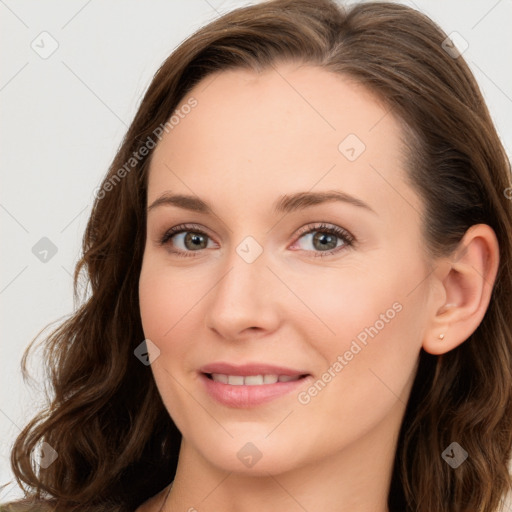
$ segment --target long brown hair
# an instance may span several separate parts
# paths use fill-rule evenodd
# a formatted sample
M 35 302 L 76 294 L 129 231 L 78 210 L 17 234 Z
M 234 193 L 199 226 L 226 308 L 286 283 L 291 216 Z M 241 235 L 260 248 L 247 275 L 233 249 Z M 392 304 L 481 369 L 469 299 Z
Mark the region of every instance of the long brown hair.
M 192 87 L 211 73 L 236 68 L 263 70 L 280 61 L 295 60 L 354 78 L 379 97 L 402 122 L 408 134 L 409 180 L 425 202 L 426 212 L 422 220 L 426 251 L 433 256 L 450 255 L 471 224 L 486 223 L 495 230 L 500 246 L 500 266 L 487 313 L 476 331 L 461 345 L 440 357 L 421 352 L 418 370 L 401 428 L 389 496 L 389 507 L 392 512 L 449 512 L 464 511 L 495 512 L 511 481 L 507 466 L 512 445 L 512 234 L 512 204 L 504 192 L 509 189 L 509 163 L 479 89 L 464 59 L 444 50 L 445 33 L 426 16 L 403 5 L 373 2 L 358 4 L 346 9 L 330 0 L 275 0 L 231 11 L 193 34 L 170 55 L 155 75 L 98 194 L 83 240 L 83 256 L 75 270 L 75 295 L 79 298 L 81 278 L 87 283 L 79 309 L 45 340 L 46 361 L 53 392 L 51 404 L 27 425 L 14 443 L 11 463 L 19 485 L 27 485 L 30 497 L 51 502 L 57 511 L 100 510 L 131 511 L 164 487 L 174 477 L 181 437 L 163 405 L 150 370 L 133 355 L 143 338 L 137 292 L 145 239 L 146 181 L 151 149 L 140 159 L 140 150 L 170 118 Z M 442 458 L 440 453 L 455 440 L 469 453 L 469 459 L 454 471 Z M 31 454 L 43 440 L 56 450 L 59 456 L 48 468 L 35 469 Z M 29 348 L 22 361 L 23 373 Z

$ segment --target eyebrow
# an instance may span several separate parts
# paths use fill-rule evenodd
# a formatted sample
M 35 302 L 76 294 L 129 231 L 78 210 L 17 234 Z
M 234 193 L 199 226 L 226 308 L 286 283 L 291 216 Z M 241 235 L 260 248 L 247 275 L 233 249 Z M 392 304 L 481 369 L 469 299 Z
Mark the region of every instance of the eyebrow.
M 329 202 L 341 202 L 350 204 L 376 214 L 376 213 L 368 204 L 357 198 L 341 191 L 326 191 L 324 192 L 301 192 L 282 196 L 274 203 L 273 210 L 274 214 L 283 213 L 289 213 L 316 205 Z M 165 192 L 150 205 L 147 210 L 148 212 L 160 206 L 169 205 L 204 214 L 213 214 L 213 210 L 209 204 L 196 196 L 180 194 L 173 194 L 169 192 Z

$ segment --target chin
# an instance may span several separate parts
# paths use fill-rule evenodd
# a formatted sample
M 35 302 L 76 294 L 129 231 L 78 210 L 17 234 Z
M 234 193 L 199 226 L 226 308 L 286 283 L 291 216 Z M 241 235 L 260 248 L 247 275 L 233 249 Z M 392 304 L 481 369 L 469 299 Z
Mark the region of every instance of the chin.
M 258 435 L 252 435 L 255 429 L 250 429 L 251 434 L 244 435 L 240 432 L 232 438 L 225 435 L 223 441 L 219 443 L 219 437 L 212 439 L 201 439 L 199 444 L 195 448 L 208 463 L 223 471 L 255 476 L 267 476 L 271 474 L 275 475 L 292 470 L 308 462 L 297 452 L 297 446 L 304 445 L 298 440 L 294 441 L 288 435 L 287 439 L 276 436 L 272 440 L 272 436 L 265 438 L 268 434 L 268 429 Z

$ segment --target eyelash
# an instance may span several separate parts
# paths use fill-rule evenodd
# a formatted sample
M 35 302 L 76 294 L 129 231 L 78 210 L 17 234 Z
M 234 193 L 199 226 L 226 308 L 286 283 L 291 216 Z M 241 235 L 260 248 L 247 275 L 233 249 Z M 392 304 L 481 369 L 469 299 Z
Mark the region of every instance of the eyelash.
M 311 225 L 301 228 L 297 234 L 297 240 L 308 234 L 315 232 L 328 233 L 336 236 L 343 241 L 343 245 L 327 251 L 314 251 L 314 257 L 324 257 L 329 256 L 354 245 L 355 239 L 349 232 L 337 226 L 322 223 L 312 226 Z M 193 224 L 180 224 L 168 230 L 159 241 L 159 245 L 163 246 L 167 245 L 174 235 L 186 232 L 203 235 L 211 239 L 207 233 L 198 226 Z M 171 250 L 172 253 L 180 257 L 197 257 L 193 254 L 205 249 L 201 249 L 196 251 Z

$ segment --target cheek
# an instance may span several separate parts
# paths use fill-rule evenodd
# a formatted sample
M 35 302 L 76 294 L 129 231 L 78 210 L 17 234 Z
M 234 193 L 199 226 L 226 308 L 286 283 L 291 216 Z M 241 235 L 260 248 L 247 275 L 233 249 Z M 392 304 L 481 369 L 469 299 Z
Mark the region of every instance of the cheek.
M 139 282 L 139 298 L 141 318 L 143 328 L 145 336 L 158 344 L 158 341 L 170 327 L 169 322 L 170 320 L 168 315 L 164 314 L 164 311 L 173 311 L 174 296 L 166 290 L 166 286 L 159 280 L 154 278 L 154 272 L 142 270 Z
M 194 318 L 194 303 L 197 303 L 199 293 L 191 293 L 189 279 L 179 279 L 177 275 L 159 261 L 149 255 L 144 259 L 139 281 L 139 298 L 141 318 L 145 338 L 151 340 L 159 349 L 159 356 L 151 363 L 151 368 L 156 384 L 166 408 L 178 427 L 182 431 L 189 431 L 191 427 L 189 423 L 190 410 L 194 403 L 184 392 L 181 386 L 182 378 L 176 370 L 178 366 L 182 366 L 194 342 L 183 343 L 179 341 L 200 339 L 192 334 L 192 329 L 197 329 L 197 318 Z
M 297 296 L 302 297 L 308 308 L 316 318 L 312 320 L 312 315 L 305 311 L 310 325 L 311 339 L 316 339 L 313 335 L 313 325 L 322 346 L 327 346 L 338 351 L 348 349 L 352 341 L 357 339 L 364 346 L 370 342 L 395 346 L 409 343 L 411 333 L 418 335 L 425 320 L 424 316 L 425 298 L 428 292 L 421 284 L 427 272 L 420 254 L 412 251 L 410 246 L 405 248 L 403 254 L 408 254 L 407 258 L 397 257 L 397 251 L 387 250 L 379 251 L 378 257 L 356 257 L 346 260 L 347 264 L 339 268 L 328 268 L 324 271 L 294 279 L 294 290 Z
M 317 349 L 323 356 L 324 366 L 318 368 L 314 381 L 297 396 L 299 410 L 296 418 L 312 432 L 319 432 L 323 439 L 322 444 L 328 450 L 340 449 L 370 432 L 386 419 L 401 421 L 400 416 L 404 411 L 414 377 L 420 345 L 415 327 L 415 313 L 408 303 L 401 301 L 392 302 L 385 294 L 379 299 L 374 295 L 362 306 L 360 302 L 359 309 L 347 307 L 334 326 L 337 335 L 324 345 L 317 343 Z M 391 438 L 383 442 L 392 442 Z
M 181 279 L 172 272 L 160 261 L 150 255 L 144 259 L 139 280 L 139 298 L 141 318 L 145 336 L 158 344 L 169 337 L 171 333 L 192 308 L 198 298 L 191 288 L 189 279 Z
M 391 324 L 396 322 L 404 303 L 403 278 L 393 269 L 384 270 L 381 265 L 378 271 L 386 275 L 386 279 L 368 269 L 359 268 L 329 269 L 325 272 L 319 272 L 314 276 L 302 277 L 299 281 L 295 276 L 294 293 L 304 300 L 300 310 L 294 307 L 294 317 L 289 320 L 298 324 L 308 333 L 308 340 L 317 340 L 319 351 L 342 353 L 349 348 L 352 341 L 358 339 L 363 345 L 371 339 L 383 338 L 382 333 L 388 331 Z M 297 301 L 291 296 L 290 304 Z M 288 311 L 292 311 L 291 306 Z
M 355 265 L 337 273 L 334 269 L 329 273 L 325 272 L 314 279 L 303 279 L 295 290 L 297 294 L 306 298 L 305 302 L 316 318 L 308 314 L 298 318 L 308 339 L 314 344 L 316 352 L 321 355 L 324 368 L 316 368 L 330 382 L 329 387 L 344 395 L 353 392 L 358 396 L 367 391 L 369 401 L 374 403 L 375 391 L 390 393 L 386 386 L 401 392 L 414 369 L 421 346 L 424 323 L 425 299 L 428 289 L 418 284 L 425 272 L 420 259 L 412 258 L 405 262 L 393 257 L 374 263 L 370 269 Z M 337 377 L 331 378 L 324 371 L 329 371 Z
M 208 279 L 212 273 L 200 273 L 192 266 L 187 269 L 170 268 L 161 257 L 153 259 L 150 254 L 143 264 L 139 281 L 139 300 L 142 326 L 145 337 L 158 346 L 160 356 L 153 368 L 157 385 L 160 379 L 170 380 L 168 375 L 158 373 L 158 368 L 163 367 L 174 374 L 194 373 L 197 369 L 197 354 L 204 358 L 208 358 L 211 347 L 205 344 L 205 308 L 208 301 L 207 294 L 218 278 Z

